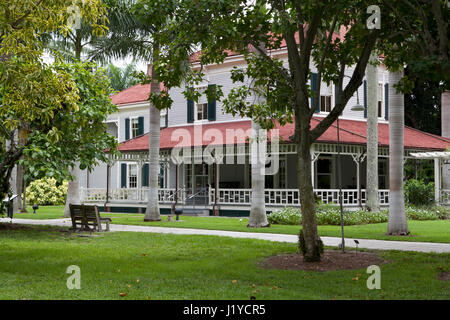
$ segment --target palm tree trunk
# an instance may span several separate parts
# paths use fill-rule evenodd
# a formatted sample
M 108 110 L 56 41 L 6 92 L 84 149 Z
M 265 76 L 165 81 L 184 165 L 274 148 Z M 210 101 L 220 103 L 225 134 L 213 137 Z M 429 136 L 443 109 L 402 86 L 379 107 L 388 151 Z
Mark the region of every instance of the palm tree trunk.
M 148 201 L 144 221 L 161 221 L 158 198 L 159 182 L 158 178 L 160 162 L 159 164 L 160 141 L 160 111 L 151 103 L 149 111 L 150 112 L 149 129 L 149 184 Z M 160 91 L 160 85 L 157 72 L 155 68 L 155 63 L 157 60 L 159 53 L 159 45 L 155 42 L 153 49 L 153 59 L 151 87 L 151 94 L 158 94 Z
M 69 204 L 80 204 L 80 170 L 77 163 L 75 165 L 71 171 L 71 175 L 75 178 L 74 179 L 68 182 L 68 186 L 67 195 L 64 212 L 64 217 L 70 217 L 70 209 Z
M 261 139 L 267 139 L 264 137 L 260 136 L 261 126 L 252 120 L 252 133 L 253 135 L 250 143 L 251 157 L 251 187 L 252 191 L 251 210 L 247 227 L 268 227 L 269 225 L 266 214 L 265 205 L 265 174 L 264 176 L 265 165 L 263 161 L 266 157 L 259 150 L 261 143 L 257 142 Z M 262 160 L 260 156 L 262 156 Z
M 395 86 L 403 76 L 403 71 L 396 73 L 389 73 L 389 161 L 389 184 L 390 188 L 389 199 L 389 208 L 388 235 L 405 235 L 409 234 L 405 211 L 403 184 L 404 146 L 404 95 L 396 90 Z
M 441 96 L 441 112 L 442 134 L 443 137 L 450 138 L 450 91 L 444 91 Z M 450 164 L 443 164 L 442 171 L 442 185 L 443 189 L 450 189 Z
M 370 61 L 367 67 L 367 79 L 368 97 L 367 120 L 367 171 L 366 206 L 368 211 L 379 211 L 378 180 L 378 99 L 377 95 L 378 91 L 378 78 L 377 67 L 370 64 L 370 62 L 375 62 L 377 59 L 377 54 L 371 53 Z

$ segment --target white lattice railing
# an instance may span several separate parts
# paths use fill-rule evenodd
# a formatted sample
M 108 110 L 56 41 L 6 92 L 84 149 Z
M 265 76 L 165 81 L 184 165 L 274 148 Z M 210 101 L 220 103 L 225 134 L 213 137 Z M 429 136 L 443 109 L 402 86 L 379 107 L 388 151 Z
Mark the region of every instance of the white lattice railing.
M 109 201 L 124 202 L 146 202 L 148 198 L 148 188 L 120 188 L 116 189 L 111 189 L 109 192 Z M 81 188 L 80 193 L 80 197 L 82 202 L 106 202 L 106 188 Z M 158 197 L 160 203 L 173 203 L 175 198 L 175 188 L 164 188 L 158 190 Z M 183 189 L 179 189 L 177 194 L 179 202 L 183 202 L 185 198 L 185 193 Z
M 298 189 L 265 189 L 265 200 L 267 205 L 278 206 L 300 206 L 300 199 Z M 148 195 L 148 188 L 121 188 L 119 189 L 111 189 L 109 193 L 109 201 L 113 202 L 136 203 L 146 202 Z M 251 205 L 251 189 L 227 189 L 219 188 L 218 193 L 217 204 L 222 205 Z M 106 202 L 106 188 L 81 188 L 80 193 L 82 202 Z M 315 189 L 314 191 L 319 198 L 325 203 L 339 203 L 339 189 Z M 359 192 L 355 189 L 343 189 L 343 206 L 359 206 Z M 158 190 L 159 202 L 165 204 L 174 202 L 175 196 L 175 188 L 164 188 Z M 379 190 L 380 205 L 389 205 L 389 190 Z M 186 199 L 186 191 L 183 189 L 179 189 L 177 194 L 178 198 L 178 203 L 183 204 Z M 450 202 L 450 190 L 442 190 L 441 195 L 442 201 Z M 213 205 L 215 197 L 215 190 L 209 187 L 209 204 Z M 364 189 L 361 192 L 361 204 L 365 204 L 366 193 Z
M 298 189 L 265 189 L 265 200 L 267 205 L 285 205 L 300 206 L 300 199 Z M 218 204 L 230 204 L 251 205 L 251 189 L 219 189 L 217 201 Z M 339 203 L 339 189 L 315 189 L 314 191 L 319 198 L 325 203 Z M 359 192 L 355 189 L 343 189 L 343 206 L 359 206 Z M 379 190 L 380 205 L 387 205 L 389 202 L 389 190 Z M 210 203 L 214 202 L 215 189 L 210 189 Z M 361 203 L 365 205 L 365 190 L 361 190 Z

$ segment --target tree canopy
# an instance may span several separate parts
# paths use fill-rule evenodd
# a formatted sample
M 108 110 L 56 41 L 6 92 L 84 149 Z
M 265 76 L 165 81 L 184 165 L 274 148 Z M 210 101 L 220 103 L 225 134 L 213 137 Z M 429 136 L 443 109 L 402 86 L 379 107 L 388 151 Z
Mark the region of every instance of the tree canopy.
M 76 2 L 65 0 L 32 1 L 28 0 L 9 1 L 0 8 L 0 196 L 4 196 L 8 191 L 11 172 L 20 159 L 28 168 L 28 174 L 37 175 L 43 170 L 56 177 L 68 177 L 67 168 L 78 161 L 83 168 L 91 168 L 100 160 L 106 160 L 103 150 L 107 148 L 114 148 L 115 143 L 112 137 L 106 135 L 104 122 L 107 114 L 116 110 L 108 99 L 109 91 L 109 83 L 102 70 L 95 71 L 93 65 L 77 63 L 72 65 L 66 65 L 59 56 L 51 66 L 43 61 L 43 46 L 42 35 L 49 32 L 58 31 L 65 33 L 69 32 L 73 19 L 79 16 L 68 10 L 69 6 L 76 5 L 84 20 L 92 22 L 92 33 L 99 35 L 105 31 L 105 8 L 100 0 L 89 0 Z

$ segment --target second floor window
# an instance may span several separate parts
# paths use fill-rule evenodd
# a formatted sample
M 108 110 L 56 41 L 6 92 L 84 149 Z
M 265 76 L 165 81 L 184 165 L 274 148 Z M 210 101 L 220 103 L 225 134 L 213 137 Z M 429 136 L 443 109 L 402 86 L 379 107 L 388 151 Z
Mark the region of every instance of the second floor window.
M 325 95 L 327 96 L 321 95 L 320 100 L 320 111 L 323 112 L 330 112 L 331 110 L 331 95 Z
M 207 103 L 203 103 L 201 104 L 197 104 L 197 119 L 195 120 L 208 120 L 208 105 Z
M 131 138 L 134 138 L 138 136 L 139 134 L 139 122 L 138 118 L 135 118 L 131 119 Z

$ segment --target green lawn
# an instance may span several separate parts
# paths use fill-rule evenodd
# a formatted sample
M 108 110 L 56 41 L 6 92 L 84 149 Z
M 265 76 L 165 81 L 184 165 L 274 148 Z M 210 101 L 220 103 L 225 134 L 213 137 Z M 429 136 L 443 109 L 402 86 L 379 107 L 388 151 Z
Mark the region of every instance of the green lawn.
M 167 222 L 167 216 L 162 216 L 162 222 L 143 222 L 143 214 L 108 214 L 102 213 L 102 216 L 111 217 L 114 224 L 142 225 L 151 226 L 221 230 L 251 232 L 258 232 L 288 234 L 298 234 L 300 226 L 284 225 L 273 225 L 269 228 L 246 228 L 247 218 L 211 217 L 200 217 L 180 216 L 180 222 Z M 402 237 L 385 236 L 387 229 L 387 223 L 347 226 L 346 225 L 344 230 L 345 236 L 350 238 L 390 240 L 434 242 L 450 243 L 450 220 L 443 220 L 415 221 L 409 220 L 408 225 L 412 236 Z M 39 209 L 37 214 L 16 214 L 14 218 L 48 219 L 63 218 L 63 206 L 47 206 Z M 340 237 L 340 226 L 318 226 L 320 236 L 329 236 Z
M 79 237 L 78 233 L 59 232 L 54 228 L 32 226 L 32 230 L 16 231 L 0 230 L 0 299 L 249 299 L 251 295 L 259 299 L 450 299 L 450 282 L 445 282 L 437 279 L 441 271 L 450 271 L 450 254 L 429 254 L 392 251 L 380 252 L 381 256 L 392 263 L 381 265 L 381 290 L 368 290 L 366 286 L 368 275 L 365 270 L 335 271 L 322 273 L 310 271 L 286 271 L 260 268 L 257 263 L 269 256 L 296 252 L 296 244 L 280 243 L 249 239 L 235 239 L 224 237 L 175 235 L 122 232 L 97 234 L 93 237 Z M 66 286 L 67 275 L 66 270 L 69 265 L 78 265 L 81 270 L 81 290 L 68 290 Z M 120 293 L 127 294 L 123 298 Z

